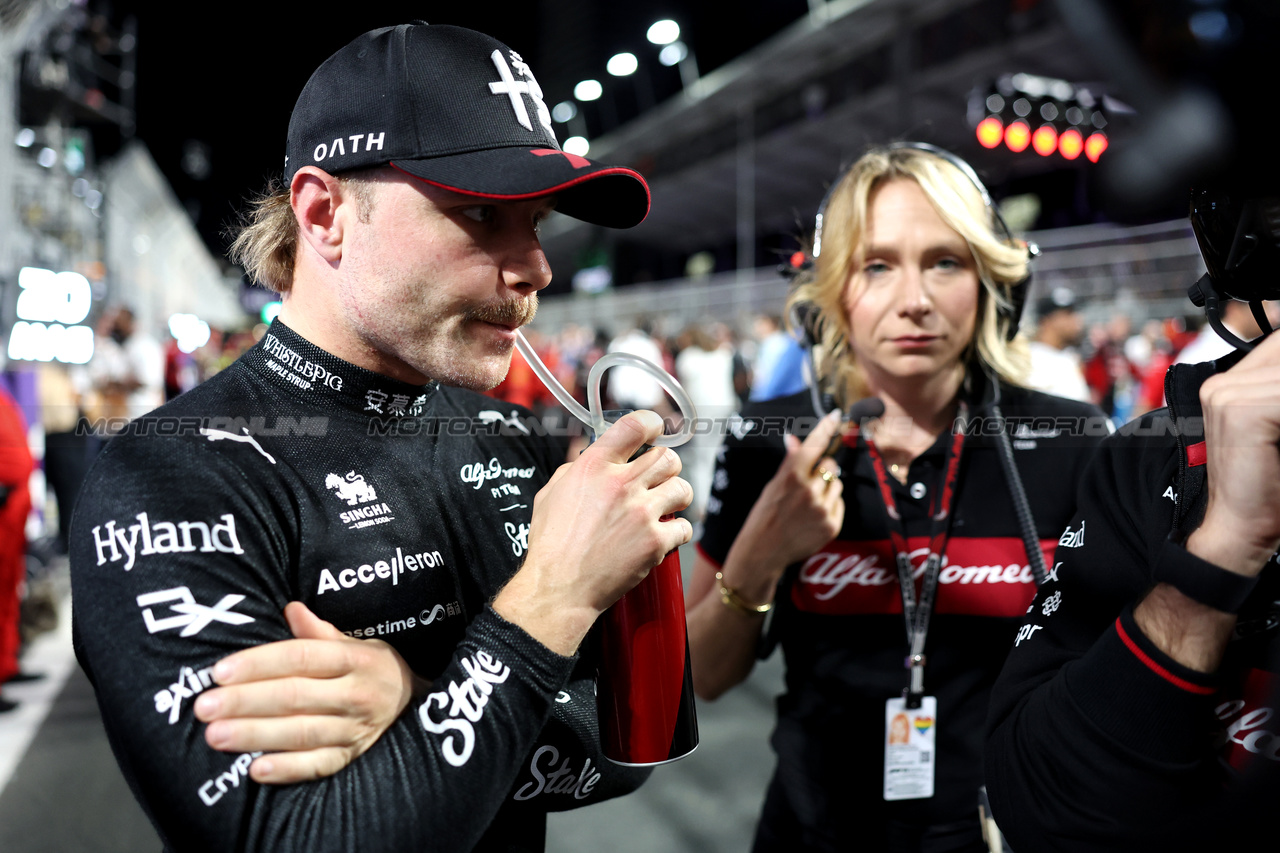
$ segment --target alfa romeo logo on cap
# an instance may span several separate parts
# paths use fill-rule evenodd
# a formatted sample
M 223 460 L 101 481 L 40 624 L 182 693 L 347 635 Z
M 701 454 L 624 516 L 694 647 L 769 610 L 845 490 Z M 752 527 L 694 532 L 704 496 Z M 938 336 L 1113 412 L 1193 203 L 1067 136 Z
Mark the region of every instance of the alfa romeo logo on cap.
M 543 100 L 543 94 L 529 67 L 515 51 L 510 51 L 512 61 L 510 67 L 500 50 L 495 49 L 491 54 L 491 58 L 502 80 L 488 83 L 491 93 L 497 95 L 507 95 L 514 110 L 517 121 L 528 130 L 533 131 L 533 127 L 521 94 L 528 94 L 536 106 L 539 121 L 549 133 L 553 133 L 550 114 Z M 516 80 L 512 73 L 511 65 L 515 70 L 524 80 Z

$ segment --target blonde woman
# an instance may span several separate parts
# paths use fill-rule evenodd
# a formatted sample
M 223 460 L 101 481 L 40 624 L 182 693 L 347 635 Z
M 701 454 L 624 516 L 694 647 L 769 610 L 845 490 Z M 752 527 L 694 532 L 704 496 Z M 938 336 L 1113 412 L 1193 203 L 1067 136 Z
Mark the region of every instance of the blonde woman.
M 982 735 L 989 691 L 1036 589 L 1036 576 L 1072 515 L 1075 481 L 1109 425 L 1097 408 L 1027 390 L 1025 343 L 1013 335 L 1028 274 L 1028 247 L 1012 239 L 968 165 L 930 146 L 907 144 L 872 150 L 841 176 L 823 205 L 810 268 L 802 274 L 790 302 L 811 307 L 818 389 L 845 410 L 868 396 L 883 401 L 883 414 L 856 433 L 833 414 L 818 421 L 809 392 L 750 405 L 726 441 L 686 602 L 695 687 L 702 698 L 715 698 L 747 677 L 758 655 L 780 643 L 788 670 L 772 744 L 779 759 L 756 835 L 755 850 L 985 851 L 976 806 L 982 778 Z M 889 723 L 901 713 L 911 720 L 907 743 L 889 742 Z

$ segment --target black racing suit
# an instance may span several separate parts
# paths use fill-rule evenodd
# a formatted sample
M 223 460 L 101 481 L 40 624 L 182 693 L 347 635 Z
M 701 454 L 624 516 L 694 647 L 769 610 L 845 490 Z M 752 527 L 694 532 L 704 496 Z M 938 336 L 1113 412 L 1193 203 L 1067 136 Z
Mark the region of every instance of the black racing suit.
M 259 343 L 228 369 L 148 416 L 109 443 L 88 477 L 73 523 L 71 550 L 76 653 L 96 688 L 109 738 L 126 778 L 170 850 L 360 850 L 542 850 L 546 812 L 598 801 L 635 789 L 645 773 L 612 765 L 598 754 L 592 662 L 556 655 L 486 605 L 518 567 L 526 551 L 533 496 L 564 458 L 564 448 L 519 411 L 479 394 L 435 385 L 410 386 L 356 367 L 315 347 L 277 321 Z M 414 703 L 368 752 L 335 776 L 307 784 L 262 787 L 246 777 L 253 756 L 213 751 L 191 709 L 196 696 L 211 685 L 210 666 L 232 651 L 291 637 L 281 610 L 296 599 L 352 637 L 385 639 L 434 687 L 424 701 Z
M 1169 408 L 1143 416 L 1106 441 L 1082 481 L 1071 536 L 1058 544 L 1051 579 L 1040 589 L 992 695 L 986 754 L 988 788 L 994 814 L 1015 851 L 1095 851 L 1276 849 L 1273 811 L 1280 789 L 1280 733 L 1275 672 L 1280 671 L 1280 571 L 1272 558 L 1241 612 L 1220 669 L 1211 676 L 1182 667 L 1149 641 L 1135 623 L 1132 610 L 1152 586 L 1156 565 L 1194 559 L 1179 545 L 1203 518 L 1206 474 L 1199 387 L 1216 369 L 1210 363 L 1173 366 L 1165 380 Z M 1234 355 L 1216 363 L 1221 371 L 1239 359 Z

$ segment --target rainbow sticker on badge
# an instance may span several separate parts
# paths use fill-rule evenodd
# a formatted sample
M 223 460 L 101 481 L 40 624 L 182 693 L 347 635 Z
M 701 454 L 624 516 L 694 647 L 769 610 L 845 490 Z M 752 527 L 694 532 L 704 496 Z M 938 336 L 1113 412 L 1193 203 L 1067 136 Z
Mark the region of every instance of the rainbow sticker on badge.
M 919 733 L 923 734 L 933 727 L 934 721 L 931 716 L 917 716 L 914 720 L 914 727 Z

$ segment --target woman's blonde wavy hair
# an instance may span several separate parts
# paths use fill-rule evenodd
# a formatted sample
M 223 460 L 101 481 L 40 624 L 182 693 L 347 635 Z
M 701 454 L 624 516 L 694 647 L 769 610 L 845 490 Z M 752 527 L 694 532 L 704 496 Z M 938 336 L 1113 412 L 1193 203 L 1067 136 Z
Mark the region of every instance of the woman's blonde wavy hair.
M 838 405 L 845 406 L 867 395 L 866 384 L 849 344 L 850 330 L 844 303 L 844 291 L 854 272 L 861 268 L 871 194 L 882 184 L 893 179 L 913 179 L 921 188 L 942 219 L 968 242 L 982 284 L 973 339 L 963 355 L 968 370 L 977 362 L 1008 383 L 1024 386 L 1030 363 L 1025 339 L 1006 340 L 1012 318 L 999 310 L 1011 304 L 1012 288 L 1028 276 L 1028 253 L 1025 246 L 1011 242 L 995 226 L 993 215 L 973 181 L 954 164 L 937 154 L 911 147 L 872 149 L 848 169 L 829 193 L 822 220 L 820 252 L 813 265 L 801 274 L 788 300 L 788 316 L 795 306 L 808 302 L 817 306 L 815 359 L 820 385 L 835 396 Z

